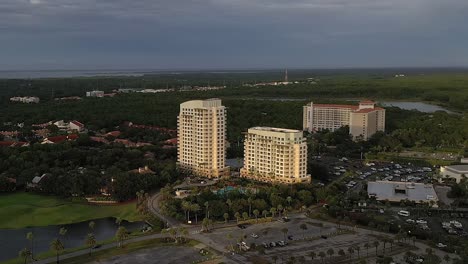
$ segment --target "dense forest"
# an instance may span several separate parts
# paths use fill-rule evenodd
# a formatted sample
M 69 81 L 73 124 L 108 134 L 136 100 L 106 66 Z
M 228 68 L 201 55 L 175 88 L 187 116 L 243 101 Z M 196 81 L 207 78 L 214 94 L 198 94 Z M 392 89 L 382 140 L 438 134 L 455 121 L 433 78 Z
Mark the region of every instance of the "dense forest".
M 267 126 L 302 129 L 302 106 L 311 100 L 327 103 L 349 103 L 348 99 L 358 100 L 363 98 L 378 99 L 384 98 L 426 100 L 449 106 L 461 113 L 449 114 L 444 112 L 424 113 L 389 107 L 386 113 L 386 132 L 377 134 L 367 142 L 353 142 L 345 128 L 333 133 L 326 131 L 308 136 L 309 152 L 312 156 L 332 145 L 337 155 L 358 155 L 362 149 L 366 152 L 397 152 L 407 148 L 429 147 L 434 150 L 448 148 L 462 151 L 468 149 L 468 97 L 468 74 L 452 73 L 421 75 L 416 73 L 403 78 L 394 78 L 391 73 L 369 75 L 319 75 L 308 72 L 290 71 L 291 79 L 297 78 L 299 83 L 286 86 L 245 87 L 241 84 L 282 79 L 281 72 L 269 72 L 253 75 L 245 73 L 223 74 L 150 75 L 142 77 L 116 77 L 16 80 L 0 80 L 0 131 L 22 131 L 22 137 L 31 133 L 32 125 L 57 120 L 77 120 L 83 123 L 90 132 L 81 136 L 77 141 L 54 145 L 33 145 L 22 148 L 0 148 L 0 183 L 6 191 L 12 187 L 5 177 L 14 178 L 20 185 L 30 182 L 33 177 L 46 173 L 50 174 L 41 191 L 63 195 L 95 194 L 114 177 L 114 196 L 122 200 L 133 197 L 138 188 L 148 191 L 174 181 L 178 176 L 175 167 L 175 149 L 161 149 L 158 143 L 170 137 L 152 131 L 125 128 L 122 123 L 129 121 L 138 124 L 150 125 L 175 129 L 180 103 L 188 100 L 219 97 L 228 110 L 227 132 L 229 141 L 228 158 L 243 157 L 243 132 L 253 126 Z M 184 85 L 224 85 L 228 87 L 222 90 L 173 92 L 153 94 L 131 93 L 102 98 L 86 98 L 76 101 L 56 101 L 51 98 L 66 96 L 83 96 L 86 90 L 102 89 L 108 92 L 117 88 L 151 88 L 180 87 Z M 88 139 L 96 133 L 104 133 L 120 129 L 123 138 L 153 143 L 153 146 L 131 149 L 118 145 L 101 145 Z M 18 95 L 32 95 L 41 97 L 40 104 L 26 104 L 10 103 L 8 97 Z M 128 171 L 146 165 L 156 172 L 157 177 L 148 177 L 144 175 L 132 176 Z M 311 162 L 308 169 L 315 174 L 314 178 L 326 180 L 326 172 Z M 134 181 L 135 190 L 123 187 L 130 181 Z M 149 160 L 145 158 L 149 152 L 153 158 Z M 76 173 L 81 166 L 87 170 Z

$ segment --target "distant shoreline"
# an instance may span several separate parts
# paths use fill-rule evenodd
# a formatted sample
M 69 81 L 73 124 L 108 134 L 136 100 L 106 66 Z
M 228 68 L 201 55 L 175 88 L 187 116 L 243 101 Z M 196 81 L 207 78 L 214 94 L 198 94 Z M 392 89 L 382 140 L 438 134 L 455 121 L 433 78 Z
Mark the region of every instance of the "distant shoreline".
M 189 73 L 226 74 L 251 74 L 271 72 L 283 72 L 285 68 L 261 68 L 229 69 L 217 68 L 210 69 L 205 69 L 93 69 L 89 70 L 83 69 L 71 69 L 67 70 L 59 69 L 35 70 L 0 70 L 0 79 L 31 79 L 54 78 L 75 78 L 98 77 L 141 77 L 147 75 L 157 75 L 161 74 L 168 75 L 173 75 Z M 400 73 L 413 74 L 446 73 L 468 73 L 468 67 L 399 67 L 377 68 L 308 68 L 294 68 L 288 68 L 289 73 L 300 72 L 309 72 L 312 74 L 324 75 L 335 74 L 392 74 Z

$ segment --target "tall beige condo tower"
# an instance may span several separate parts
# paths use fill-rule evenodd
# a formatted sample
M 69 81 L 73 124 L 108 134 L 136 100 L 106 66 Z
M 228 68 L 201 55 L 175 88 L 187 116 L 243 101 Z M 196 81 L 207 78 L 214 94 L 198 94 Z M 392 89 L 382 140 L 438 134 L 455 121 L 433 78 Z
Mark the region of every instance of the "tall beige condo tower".
M 243 177 L 265 182 L 284 183 L 291 183 L 310 182 L 311 178 L 307 173 L 307 145 L 302 131 L 298 130 L 287 129 L 266 127 L 254 127 L 249 129 L 245 136 L 244 147 L 244 166 L 241 170 L 241 177 Z
M 375 102 L 371 101 L 363 101 L 356 105 L 319 104 L 310 103 L 304 107 L 303 118 L 303 130 L 310 132 L 317 132 L 326 129 L 334 131 L 343 126 L 349 126 L 350 132 L 354 140 L 361 138 L 364 140 L 370 139 L 369 138 L 378 131 L 385 131 L 385 109 L 375 106 Z
M 229 176 L 230 170 L 225 164 L 226 152 L 226 109 L 222 104 L 220 99 L 208 99 L 206 100 L 196 100 L 184 102 L 180 106 L 180 112 L 178 118 L 178 164 L 180 169 L 200 176 L 213 177 Z

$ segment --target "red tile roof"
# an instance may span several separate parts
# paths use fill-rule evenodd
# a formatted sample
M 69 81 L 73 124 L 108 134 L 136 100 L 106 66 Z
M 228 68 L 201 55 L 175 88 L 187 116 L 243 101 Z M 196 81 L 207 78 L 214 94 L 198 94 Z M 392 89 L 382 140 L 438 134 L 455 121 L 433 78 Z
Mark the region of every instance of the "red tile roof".
M 112 132 L 108 132 L 106 135 L 106 136 L 110 136 L 117 137 L 121 135 L 121 132 L 119 131 L 110 131 Z
M 164 142 L 166 144 L 177 145 L 178 141 L 178 138 L 171 138 L 173 139 L 169 139 Z
M 377 107 L 373 108 L 371 108 L 356 110 L 358 111 L 353 111 L 353 113 L 368 113 L 379 110 L 383 110 L 383 108 Z
M 84 123 L 83 125 L 81 122 L 74 120 L 69 123 L 72 123 L 82 128 L 84 127 Z
M 21 147 L 29 145 L 29 142 L 23 142 L 7 141 L 0 141 L 0 147 Z
M 58 143 L 63 142 L 69 140 L 76 140 L 78 137 L 78 135 L 74 134 L 69 134 L 71 135 L 66 135 L 51 137 L 45 139 L 53 143 Z
M 361 101 L 360 104 L 375 104 L 375 102 L 370 100 L 363 100 L 365 101 Z
M 98 142 L 106 144 L 109 144 L 109 141 L 103 137 L 97 137 L 91 136 L 90 139 L 91 141 Z

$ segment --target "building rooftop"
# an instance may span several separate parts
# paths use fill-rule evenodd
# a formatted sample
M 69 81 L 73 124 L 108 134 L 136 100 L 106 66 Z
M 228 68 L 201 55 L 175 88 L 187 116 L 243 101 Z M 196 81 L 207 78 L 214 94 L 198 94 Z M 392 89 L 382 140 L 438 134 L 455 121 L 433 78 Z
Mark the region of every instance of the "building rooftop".
M 289 133 L 302 133 L 302 131 L 301 130 L 289 129 L 282 128 L 266 127 L 253 127 L 248 130 L 254 130 L 267 131 L 272 132 Z
M 379 181 L 373 182 L 368 182 L 367 193 L 368 191 L 369 196 L 375 196 L 377 200 L 387 200 L 393 202 L 398 202 L 407 199 L 411 201 L 418 202 L 422 201 L 427 202 L 432 201 L 437 202 L 438 198 L 432 184 L 405 182 Z
M 384 109 L 379 107 L 375 107 L 373 108 L 369 108 L 361 109 L 353 111 L 353 113 L 368 113 L 379 110 L 383 110 Z
M 359 108 L 360 107 L 356 105 L 352 105 L 334 104 L 313 104 L 314 107 L 318 107 L 335 108 L 343 108 L 348 109 L 355 110 Z
M 445 166 L 444 168 L 447 170 L 460 174 L 468 174 L 468 165 L 452 165 L 450 166 Z

